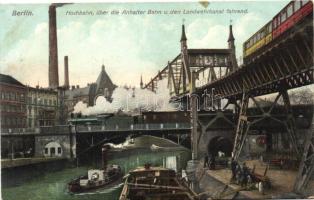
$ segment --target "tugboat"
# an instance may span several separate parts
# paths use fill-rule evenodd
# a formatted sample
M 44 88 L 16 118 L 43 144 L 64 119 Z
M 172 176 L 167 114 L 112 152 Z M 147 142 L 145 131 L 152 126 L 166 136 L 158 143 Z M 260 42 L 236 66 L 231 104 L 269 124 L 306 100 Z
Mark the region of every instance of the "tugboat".
M 103 169 L 89 169 L 87 175 L 83 176 L 81 176 L 73 180 L 68 183 L 68 188 L 69 192 L 74 193 L 80 193 L 85 192 L 110 185 L 119 180 L 122 179 L 123 173 L 119 165 L 107 165 L 106 160 L 108 147 L 103 145 L 102 149 L 103 165 Z
M 98 169 L 94 169 L 88 170 L 88 174 L 84 176 L 81 176 L 73 180 L 68 183 L 68 190 L 73 193 L 79 193 L 88 191 L 106 186 L 108 186 L 121 178 L 123 174 L 120 167 L 117 165 L 108 165 L 105 170 Z
M 173 170 L 160 167 L 151 167 L 148 163 L 144 167 L 138 168 L 134 170 L 129 172 L 125 181 L 119 200 L 168 200 L 194 200 L 199 199 L 196 193 L 193 192 L 188 186 L 184 179 L 180 179 L 176 176 L 176 172 Z

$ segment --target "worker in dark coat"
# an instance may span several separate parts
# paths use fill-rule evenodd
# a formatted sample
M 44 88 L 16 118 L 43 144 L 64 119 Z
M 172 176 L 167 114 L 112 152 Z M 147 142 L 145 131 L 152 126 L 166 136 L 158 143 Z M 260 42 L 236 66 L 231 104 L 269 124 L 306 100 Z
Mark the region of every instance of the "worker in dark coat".
M 213 154 L 211 154 L 209 165 L 209 169 L 214 170 L 215 168 L 215 155 Z
M 242 187 L 247 186 L 248 178 L 249 174 L 250 176 L 249 168 L 247 167 L 245 162 L 244 162 L 242 167 L 241 180 L 241 185 Z
M 204 168 L 209 167 L 209 159 L 207 153 L 204 158 Z
M 238 164 L 236 160 L 235 161 L 233 157 L 231 160 L 231 166 L 232 176 L 231 181 L 234 181 L 236 179 L 237 167 Z

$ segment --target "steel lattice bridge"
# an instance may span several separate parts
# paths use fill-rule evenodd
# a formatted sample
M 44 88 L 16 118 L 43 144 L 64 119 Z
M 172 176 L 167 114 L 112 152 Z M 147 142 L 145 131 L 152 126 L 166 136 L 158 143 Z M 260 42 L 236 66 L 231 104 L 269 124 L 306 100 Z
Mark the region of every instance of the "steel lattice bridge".
M 198 144 L 201 137 L 197 128 L 202 129 L 197 112 L 200 108 L 205 110 L 208 108 L 220 110 L 221 99 L 227 99 L 226 107 L 231 104 L 235 105 L 235 114 L 238 118 L 236 127 L 233 151 L 234 158 L 239 160 L 244 142 L 251 127 L 265 119 L 271 119 L 281 124 L 285 127 L 296 154 L 301 160 L 299 175 L 295 184 L 295 191 L 299 192 L 303 189 L 314 171 L 314 136 L 312 132 L 303 147 L 297 143 L 298 139 L 296 132 L 295 120 L 292 114 L 288 90 L 314 84 L 313 73 L 314 69 L 313 58 L 313 5 L 311 1 L 302 3 L 298 1 L 292 1 L 263 28 L 272 27 L 272 31 L 267 37 L 264 31 L 265 42 L 257 48 L 257 41 L 249 56 L 246 56 L 242 65 L 238 66 L 235 54 L 234 38 L 231 24 L 227 49 L 188 49 L 184 25 L 182 25 L 181 48 L 181 53 L 171 61 L 154 77 L 143 87 L 156 92 L 158 80 L 167 79 L 172 102 L 178 102 L 182 104 L 181 108 L 191 110 L 192 126 L 191 138 L 193 155 L 197 158 Z M 256 97 L 274 93 L 278 94 L 269 109 L 265 110 L 256 99 Z M 278 104 L 280 98 L 283 102 L 285 119 L 278 119 L 273 114 L 273 108 Z M 250 99 L 260 112 L 252 114 L 248 108 Z M 278 21 L 283 14 L 289 17 L 279 25 Z M 291 6 L 293 13 L 288 13 Z M 255 34 L 260 38 L 260 31 Z M 250 39 L 244 45 L 250 44 Z M 214 119 L 207 124 L 213 124 Z M 256 41 L 253 35 L 251 40 Z
M 313 25 L 312 18 L 304 21 L 289 31 L 274 40 L 263 48 L 259 49 L 255 56 L 252 57 L 249 62 L 245 63 L 241 66 L 237 66 L 233 49 L 187 49 L 187 46 L 183 47 L 182 52 L 171 61 L 154 77 L 143 87 L 156 92 L 158 80 L 168 79 L 168 85 L 173 101 L 183 98 L 189 94 L 192 78 L 192 72 L 196 73 L 198 78 L 195 89 L 194 94 L 207 94 L 211 93 L 215 99 L 220 98 L 224 98 L 232 100 L 238 100 L 242 98 L 243 92 L 248 93 L 253 96 L 259 96 L 313 84 Z

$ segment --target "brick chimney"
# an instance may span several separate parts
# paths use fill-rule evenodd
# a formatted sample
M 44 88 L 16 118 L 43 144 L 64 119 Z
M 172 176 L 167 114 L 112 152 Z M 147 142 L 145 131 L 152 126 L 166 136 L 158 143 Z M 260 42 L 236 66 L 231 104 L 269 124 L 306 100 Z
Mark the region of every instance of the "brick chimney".
M 57 88 L 59 85 L 58 66 L 58 55 L 57 40 L 57 36 L 56 17 L 56 6 L 52 4 L 52 5 L 49 6 L 49 87 L 52 88 Z
M 64 56 L 64 87 L 67 89 L 69 89 L 69 78 L 68 63 L 68 56 Z

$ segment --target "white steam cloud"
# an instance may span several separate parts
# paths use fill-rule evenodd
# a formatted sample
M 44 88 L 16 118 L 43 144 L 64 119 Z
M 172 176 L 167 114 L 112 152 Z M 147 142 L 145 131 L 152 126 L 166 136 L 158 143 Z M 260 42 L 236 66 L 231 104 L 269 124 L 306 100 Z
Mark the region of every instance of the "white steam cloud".
M 142 110 L 151 111 L 149 110 L 158 111 L 175 111 L 175 105 L 169 103 L 170 97 L 168 87 L 167 89 L 168 80 L 164 79 L 164 80 L 158 82 L 157 87 L 156 93 L 153 92 L 147 89 L 133 88 L 135 89 L 128 89 L 123 87 L 119 87 L 114 90 L 112 96 L 112 102 L 107 101 L 104 96 L 99 96 L 96 100 L 95 105 L 91 107 L 88 107 L 87 104 L 80 101 L 74 106 L 74 113 L 81 113 L 84 115 L 92 115 L 104 113 L 114 113 L 120 111 L 127 113 L 137 112 L 141 109 Z

